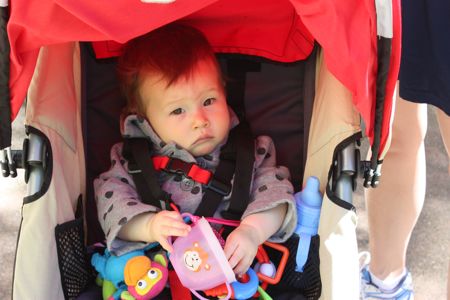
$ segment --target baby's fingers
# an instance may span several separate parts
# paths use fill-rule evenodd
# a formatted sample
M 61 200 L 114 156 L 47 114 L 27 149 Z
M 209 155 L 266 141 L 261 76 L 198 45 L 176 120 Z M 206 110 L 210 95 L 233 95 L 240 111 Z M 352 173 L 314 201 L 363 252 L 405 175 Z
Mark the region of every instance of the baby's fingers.
M 174 220 L 174 221 L 183 222 L 183 218 L 181 217 L 180 213 L 179 213 L 175 211 L 164 211 L 164 215 Z
M 228 260 L 229 260 L 237 249 L 239 245 L 238 244 L 233 237 L 233 236 L 231 233 L 230 235 L 227 239 L 224 248 L 225 255 Z
M 244 275 L 247 271 L 250 266 L 251 266 L 252 261 L 253 260 L 248 257 L 246 257 L 244 256 L 233 269 L 234 273 L 238 275 Z
M 170 225 L 162 225 L 161 228 L 161 234 L 165 236 L 178 236 L 176 237 L 185 236 L 189 233 L 190 229 L 190 226 L 185 224 L 172 224 Z M 181 226 L 184 225 L 186 226 Z
M 234 270 L 235 268 L 240 262 L 243 256 L 241 251 L 240 251 L 236 248 L 228 251 L 233 251 L 230 253 L 225 253 L 229 263 L 230 267 Z
M 169 252 L 169 253 L 173 251 L 173 247 L 169 244 L 168 239 L 170 236 L 174 236 L 178 237 L 185 236 L 189 233 L 191 227 L 183 223 L 178 224 L 174 223 L 170 224 L 172 225 L 161 225 L 157 240 L 163 248 Z

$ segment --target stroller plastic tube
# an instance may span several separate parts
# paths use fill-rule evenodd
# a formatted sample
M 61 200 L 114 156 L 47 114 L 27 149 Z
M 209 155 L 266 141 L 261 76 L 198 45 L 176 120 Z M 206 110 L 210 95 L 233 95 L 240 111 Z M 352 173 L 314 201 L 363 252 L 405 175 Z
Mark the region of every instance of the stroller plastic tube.
M 6 151 L 8 162 L 9 175 L 14 178 L 15 177 L 17 176 L 17 172 L 16 165 L 13 158 L 11 148 L 7 146 Z
M 344 148 L 338 155 L 338 160 L 339 176 L 336 182 L 336 196 L 340 198 L 340 199 L 349 203 L 352 203 L 353 197 L 353 179 L 357 170 L 356 171 L 355 154 L 355 144 L 351 143 Z
M 29 138 L 29 148 L 28 155 L 26 159 L 29 166 L 29 180 L 27 184 L 27 196 L 33 195 L 39 191 L 42 187 L 44 179 L 44 169 L 43 165 L 44 153 L 44 142 L 42 138 L 36 134 L 30 133 Z
M 3 177 L 5 177 L 9 176 L 9 168 L 7 158 L 6 149 L 2 149 L 1 151 L 0 149 L 0 165 Z

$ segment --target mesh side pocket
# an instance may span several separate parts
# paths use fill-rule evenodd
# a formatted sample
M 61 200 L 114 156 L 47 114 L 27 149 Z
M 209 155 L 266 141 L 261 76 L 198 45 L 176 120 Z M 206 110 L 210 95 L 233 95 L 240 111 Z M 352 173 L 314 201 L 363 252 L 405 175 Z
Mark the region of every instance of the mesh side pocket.
M 55 226 L 55 234 L 61 281 L 65 299 L 74 299 L 83 291 L 84 291 L 91 282 L 93 278 L 93 271 L 88 262 L 88 258 L 84 244 L 83 221 L 82 217 L 77 219 Z
M 275 286 L 271 288 L 270 294 L 278 295 L 282 296 L 275 299 L 284 299 L 282 294 L 291 295 L 298 294 L 302 296 L 302 299 L 314 300 L 319 298 L 321 294 L 321 287 L 320 266 L 319 251 L 320 239 L 318 235 L 312 237 L 307 261 L 304 267 L 304 271 L 300 273 L 295 271 L 296 263 L 296 256 L 299 240 L 299 236 L 294 234 L 293 236 L 286 241 L 283 245 L 289 249 L 289 255 L 287 263 L 280 282 Z M 279 258 L 273 252 L 269 251 L 268 252 L 270 259 L 277 265 L 279 262 Z

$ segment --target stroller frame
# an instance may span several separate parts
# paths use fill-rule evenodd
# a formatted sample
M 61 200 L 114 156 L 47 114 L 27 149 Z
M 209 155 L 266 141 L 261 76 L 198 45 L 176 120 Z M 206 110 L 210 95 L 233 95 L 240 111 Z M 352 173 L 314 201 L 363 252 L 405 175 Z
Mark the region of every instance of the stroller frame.
M 30 194 L 24 198 L 23 216 L 16 256 L 13 297 L 21 299 L 33 291 L 33 295 L 50 299 L 64 298 L 60 284 L 53 287 L 51 283 L 60 281 L 59 274 L 52 274 L 39 282 L 31 282 L 28 289 L 19 284 L 30 276 L 28 269 L 32 264 L 34 269 L 61 268 L 57 261 L 38 262 L 27 254 L 31 242 L 36 241 L 36 249 L 47 249 L 54 239 L 48 234 L 41 240 L 35 238 L 43 236 L 34 222 L 44 219 L 55 226 L 74 219 L 79 207 L 79 196 L 86 200 L 86 171 L 84 166 L 85 146 L 81 129 L 83 125 L 81 107 L 82 86 L 81 69 L 79 64 L 80 50 L 77 44 L 72 42 L 62 42 L 47 45 L 39 50 L 39 57 L 28 94 L 27 122 L 29 138 L 28 152 L 23 152 L 23 165 L 27 170 Z M 357 251 L 355 231 L 356 219 L 351 202 L 351 194 L 360 168 L 354 140 L 360 137 L 360 119 L 354 108 L 354 89 L 348 81 L 336 78 L 335 62 L 327 54 L 330 45 L 319 37 L 327 62 L 323 63 L 323 56 L 319 54 L 317 67 L 315 98 L 312 111 L 312 121 L 308 141 L 308 149 L 303 179 L 313 175 L 321 178 L 321 190 L 325 192 L 319 233 L 322 241 L 320 249 L 321 269 L 324 284 L 323 299 L 358 298 L 358 277 L 356 257 Z M 389 131 L 389 119 L 375 116 L 380 119 L 376 126 L 370 125 L 366 127 L 376 154 L 370 164 L 366 181 L 368 185 L 376 185 L 376 178 L 382 158 L 387 149 L 388 138 L 381 133 Z M 391 99 L 397 70 L 399 32 L 394 31 L 395 43 L 386 47 L 390 50 L 385 56 L 392 58 L 388 70 L 389 76 L 379 79 L 381 87 L 377 98 Z M 8 138 L 2 138 L 2 162 L 8 164 L 11 171 L 22 153 L 8 150 Z M 348 122 L 332 132 L 320 125 L 328 122 L 337 115 Z M 47 82 L 46 76 L 51 73 L 53 91 L 43 91 L 39 88 Z M 59 187 L 53 182 L 53 178 L 66 178 L 72 186 Z M 48 97 L 57 89 L 59 98 L 71 99 L 63 104 Z M 393 2 L 394 18 L 398 16 L 398 2 Z M 14 115 L 15 108 L 11 106 L 13 111 L 9 118 L 0 117 L 8 123 Z M 76 113 L 62 116 L 60 112 L 67 109 Z M 56 249 L 50 248 L 48 255 L 56 257 Z M 342 275 L 344 269 L 351 270 L 348 278 Z M 68 81 L 72 86 L 65 90 L 59 87 L 67 86 Z M 306 16 L 302 21 L 311 26 Z M 57 212 L 57 215 L 48 215 L 48 211 Z M 311 33 L 315 33 L 314 27 L 308 27 Z M 381 100 L 377 105 L 386 108 Z M 380 127 L 375 134 L 370 130 Z M 49 100 L 44 106 L 42 99 Z M 60 121 L 63 126 L 54 126 Z M 295 9 L 305 8 L 300 5 Z

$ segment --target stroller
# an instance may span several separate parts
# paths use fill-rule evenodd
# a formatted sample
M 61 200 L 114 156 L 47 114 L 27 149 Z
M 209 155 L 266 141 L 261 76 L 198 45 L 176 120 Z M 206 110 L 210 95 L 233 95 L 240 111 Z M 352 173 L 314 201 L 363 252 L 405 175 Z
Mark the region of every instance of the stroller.
M 372 1 L 342 1 L 320 0 L 312 3 L 296 0 L 274 0 L 252 1 L 223 0 L 95 1 L 54 1 L 14 0 L 9 7 L 2 7 L 2 38 L 0 120 L 0 149 L 3 176 L 14 175 L 16 166 L 24 168 L 29 193 L 23 199 L 22 218 L 17 246 L 13 284 L 13 299 L 76 299 L 90 281 L 91 275 L 86 268 L 85 246 L 102 240 L 103 235 L 98 226 L 93 194 L 92 180 L 109 166 L 109 150 L 111 145 L 120 140 L 119 115 L 124 102 L 118 91 L 114 58 L 120 51 L 120 44 L 170 22 L 177 20 L 198 28 L 206 35 L 218 55 L 228 75 L 234 74 L 238 86 L 233 97 L 255 135 L 263 133 L 272 136 L 277 147 L 277 161 L 290 169 L 294 186 L 300 191 L 303 180 L 313 175 L 319 178 L 324 196 L 319 226 L 320 248 L 321 299 L 358 299 L 359 272 L 355 229 L 356 215 L 351 200 L 357 177 L 362 173 L 365 187 L 378 185 L 382 160 L 388 148 L 393 93 L 399 67 L 400 31 L 399 0 L 382 4 Z M 27 138 L 21 151 L 10 150 L 11 124 L 25 98 L 27 102 L 26 121 Z M 371 145 L 372 159 L 362 163 L 357 150 L 362 135 L 367 135 Z M 39 276 L 29 270 L 39 270 Z

